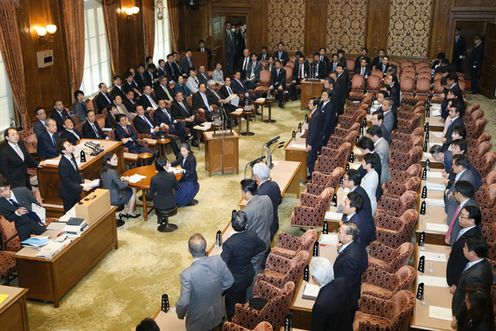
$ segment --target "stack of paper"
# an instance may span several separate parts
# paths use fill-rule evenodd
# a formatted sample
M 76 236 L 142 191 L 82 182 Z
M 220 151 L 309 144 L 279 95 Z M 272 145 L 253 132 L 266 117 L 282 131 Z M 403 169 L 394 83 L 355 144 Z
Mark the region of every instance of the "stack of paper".
M 432 109 L 432 108 L 431 106 L 430 115 L 432 117 L 437 117 L 441 116 L 441 111 L 436 109 Z
M 317 297 L 320 290 L 320 288 L 318 285 L 306 283 L 302 296 L 303 299 L 315 300 Z
M 426 186 L 428 190 L 439 191 L 444 191 L 446 189 L 445 185 L 436 183 L 427 182 L 426 185 Z M 444 203 L 443 204 L 444 206 Z
M 321 234 L 321 236 L 319 242 L 320 245 L 337 245 L 338 243 L 338 238 L 337 234 L 333 233 L 329 234 Z
M 440 262 L 447 262 L 446 255 L 441 253 L 431 252 L 424 251 L 423 253 L 422 251 L 422 255 L 425 256 L 425 260 L 429 261 Z
M 100 186 L 100 179 L 96 179 L 88 181 L 88 183 L 89 187 L 93 189 L 94 188 L 96 188 Z
M 427 177 L 430 178 L 442 178 L 442 172 L 436 171 L 430 171 L 427 173 Z
M 20 243 L 24 246 L 40 247 L 44 246 L 48 244 L 49 240 L 47 236 L 38 236 L 36 237 L 32 237 L 25 240 Z
M 423 157 L 424 159 L 428 159 L 432 157 L 432 154 L 427 152 L 423 152 Z
M 424 283 L 425 286 L 442 287 L 449 287 L 446 281 L 446 277 L 441 277 L 431 276 L 421 275 L 419 276 L 418 277 L 418 283 Z
M 298 148 L 305 149 L 306 147 L 305 143 L 297 143 L 296 141 L 292 141 L 290 145 L 290 146 L 294 148 Z
M 342 213 L 330 212 L 326 212 L 325 217 L 326 221 L 327 220 L 341 221 L 343 216 L 343 214 Z
M 442 199 L 438 199 L 426 198 L 425 201 L 427 205 L 431 206 L 444 207 L 444 201 Z
M 449 228 L 447 224 L 428 223 L 426 225 L 426 230 L 428 231 L 437 232 L 443 234 L 445 234 L 448 230 Z
M 137 174 L 135 174 L 129 177 L 129 183 L 136 183 L 145 178 L 147 177 Z
M 450 308 L 435 306 L 429 306 L 429 317 L 432 318 L 445 320 L 450 321 L 453 319 L 452 313 Z
M 443 136 L 443 132 L 431 132 L 432 135 L 437 138 L 442 138 Z
M 46 220 L 46 209 L 43 207 L 35 203 L 32 203 L 31 206 L 32 210 L 40 219 L 43 224 L 45 224 Z
M 49 243 L 43 247 L 37 252 L 35 256 L 37 257 L 41 257 L 50 259 L 63 249 L 63 248 L 67 245 L 62 242 L 49 241 Z

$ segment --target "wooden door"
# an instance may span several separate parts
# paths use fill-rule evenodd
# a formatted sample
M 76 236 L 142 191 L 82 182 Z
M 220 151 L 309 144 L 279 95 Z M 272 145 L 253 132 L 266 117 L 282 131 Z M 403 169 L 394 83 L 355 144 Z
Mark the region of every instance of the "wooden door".
M 485 38 L 484 41 L 484 53 L 481 73 L 480 82 L 480 90 L 483 95 L 491 99 L 496 97 L 496 29 L 496 24 L 488 23 L 487 25 Z
M 212 28 L 212 45 L 211 49 L 212 55 L 212 68 L 215 68 L 215 64 L 218 62 L 225 64 L 224 43 L 224 24 L 225 20 L 224 16 L 217 16 L 212 18 L 211 24 Z M 223 70 L 226 71 L 225 65 L 223 65 Z

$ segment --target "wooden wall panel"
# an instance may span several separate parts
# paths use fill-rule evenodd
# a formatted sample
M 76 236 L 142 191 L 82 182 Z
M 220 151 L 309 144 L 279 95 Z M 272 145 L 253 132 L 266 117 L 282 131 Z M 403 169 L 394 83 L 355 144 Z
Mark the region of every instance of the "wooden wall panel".
M 366 44 L 370 54 L 377 55 L 379 48 L 387 49 L 387 40 L 389 25 L 390 0 L 368 0 L 367 34 L 366 39 Z
M 327 49 L 329 53 L 334 53 L 339 49 L 343 49 L 346 54 L 358 54 L 365 45 L 365 38 L 367 22 L 367 0 L 360 0 L 342 1 L 328 0 L 327 21 Z
M 269 36 L 268 45 L 269 49 L 273 51 L 277 49 L 277 45 L 280 41 L 285 45 L 285 49 L 289 52 L 303 51 L 305 40 L 305 0 L 269 0 L 269 9 L 268 13 L 269 27 L 268 32 Z
M 326 47 L 326 42 L 327 32 L 325 26 L 321 23 L 327 21 L 328 4 L 327 1 L 319 0 L 306 0 L 306 12 L 307 17 L 311 17 L 311 19 L 305 19 L 305 43 L 304 50 L 305 54 L 309 55 L 316 51 L 321 47 Z
M 120 52 L 119 53 L 119 67 L 117 71 L 121 74 L 125 74 L 130 67 L 136 68 L 138 64 L 146 62 L 145 61 L 143 31 L 143 17 L 141 9 L 140 12 L 130 18 L 123 14 L 116 13 L 117 17 L 117 22 Z M 120 7 L 130 7 L 136 5 L 134 0 L 120 0 Z M 144 1 L 150 2 L 154 0 L 141 0 Z
M 447 27 L 449 26 L 449 15 L 447 15 L 450 10 L 452 0 L 434 0 L 433 9 L 433 13 L 431 21 L 430 39 L 429 52 L 428 57 L 433 58 L 440 52 L 444 52 L 448 49 L 449 39 L 449 31 Z

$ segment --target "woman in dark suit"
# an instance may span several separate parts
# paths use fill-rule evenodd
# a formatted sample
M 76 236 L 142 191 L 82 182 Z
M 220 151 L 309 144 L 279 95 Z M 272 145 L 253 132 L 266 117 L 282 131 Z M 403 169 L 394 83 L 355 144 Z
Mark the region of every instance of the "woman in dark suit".
M 100 175 L 102 183 L 102 187 L 110 191 L 110 195 L 111 205 L 118 206 L 125 205 L 123 212 L 119 214 L 120 218 L 136 218 L 141 215 L 135 213 L 136 199 L 136 189 L 134 188 L 128 187 L 129 177 L 120 176 L 116 169 L 118 162 L 118 157 L 112 153 L 107 153 L 103 159 L 104 163 Z
M 176 192 L 176 202 L 178 206 L 196 205 L 198 201 L 194 199 L 199 190 L 199 186 L 197 174 L 196 169 L 196 159 L 192 152 L 188 143 L 182 143 L 181 146 L 179 157 L 176 161 L 172 162 L 170 165 L 174 167 L 178 165 L 181 165 L 183 169 L 183 177 L 179 183 L 178 188 Z
M 480 331 L 493 329 L 494 323 L 494 318 L 492 310 L 492 301 L 490 296 L 484 288 L 476 285 L 471 286 L 473 287 L 468 288 L 465 297 L 465 309 L 460 309 L 459 313 L 454 317 L 452 322 L 451 327 L 459 331 Z

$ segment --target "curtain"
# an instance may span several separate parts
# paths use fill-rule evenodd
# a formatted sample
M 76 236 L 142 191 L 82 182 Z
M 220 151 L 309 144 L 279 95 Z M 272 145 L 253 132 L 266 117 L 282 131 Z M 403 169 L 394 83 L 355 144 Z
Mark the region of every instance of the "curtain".
M 83 0 L 62 0 L 61 3 L 63 17 L 62 22 L 64 32 L 69 68 L 69 72 L 71 88 L 71 94 L 80 88 L 82 82 L 84 69 L 84 55 L 83 57 L 85 47 L 84 20 L 84 4 Z
M 179 34 L 179 11 L 180 7 L 178 1 L 179 0 L 167 0 L 167 4 L 169 16 L 170 31 L 170 35 L 171 43 L 172 50 L 177 51 L 179 50 L 178 40 Z
M 142 19 L 143 23 L 144 45 L 144 49 L 145 57 L 153 57 L 154 53 L 155 35 L 155 17 L 154 4 L 154 0 L 148 0 L 142 2 Z
M 18 24 L 16 11 L 13 2 L 0 2 L 0 48 L 4 61 L 6 71 L 11 85 L 15 108 L 19 112 L 22 127 L 27 128 L 32 126 L 27 113 L 25 86 L 25 77 L 20 37 L 20 29 Z
M 110 56 L 111 64 L 112 76 L 118 73 L 120 67 L 119 48 L 118 30 L 117 19 L 117 6 L 116 1 L 109 2 L 108 4 L 103 0 L 102 4 L 106 30 L 107 38 L 108 39 Z

